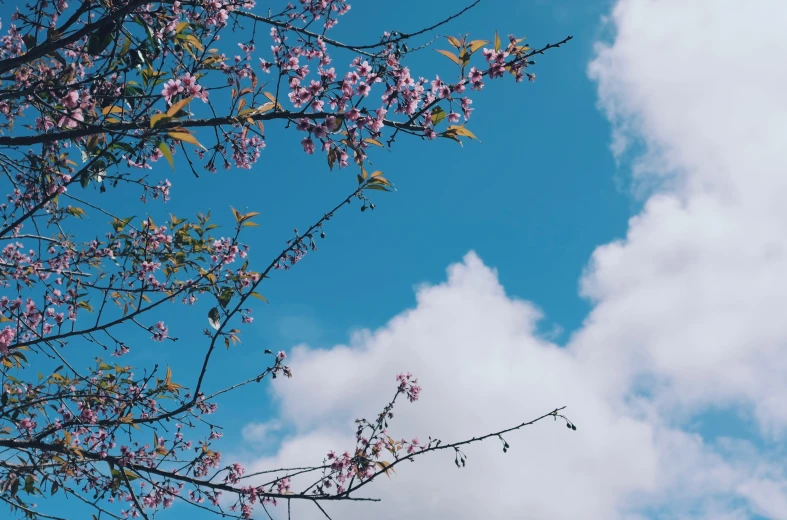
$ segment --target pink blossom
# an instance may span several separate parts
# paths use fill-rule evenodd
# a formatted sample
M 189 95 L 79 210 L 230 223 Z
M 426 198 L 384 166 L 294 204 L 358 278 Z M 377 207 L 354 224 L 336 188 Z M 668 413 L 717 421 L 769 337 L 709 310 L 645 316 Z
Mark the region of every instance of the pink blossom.
M 176 95 L 183 92 L 184 88 L 180 79 L 170 79 L 164 86 L 162 90 L 162 95 L 165 99 L 168 105 L 172 105 L 172 98 Z
M 153 333 L 153 337 L 152 335 L 153 340 L 161 342 L 168 337 L 168 329 L 166 325 L 165 325 L 163 321 L 159 321 L 155 326 Z
M 324 125 L 316 125 L 313 129 L 313 135 L 318 138 L 326 138 L 328 134 L 327 127 Z
M 67 93 L 61 100 L 61 101 L 66 108 L 73 109 L 77 108 L 79 103 L 79 94 L 76 90 L 72 90 Z
M 66 115 L 61 116 L 58 122 L 58 126 L 62 128 L 63 127 L 70 129 L 78 126 L 79 122 L 83 122 L 84 120 L 83 112 L 79 107 L 74 110 Z
M 16 335 L 16 331 L 8 326 L 6 326 L 0 333 L 0 353 L 4 354 L 8 354 L 8 348 L 11 343 Z

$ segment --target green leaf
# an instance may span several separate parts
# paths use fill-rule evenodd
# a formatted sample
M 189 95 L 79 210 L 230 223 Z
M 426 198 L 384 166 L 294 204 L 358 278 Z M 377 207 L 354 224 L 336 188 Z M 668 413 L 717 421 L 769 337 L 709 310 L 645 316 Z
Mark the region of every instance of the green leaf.
M 129 481 L 131 481 L 135 480 L 139 478 L 139 476 L 127 469 L 123 471 Z M 111 472 L 112 476 L 118 479 L 120 479 L 121 475 L 120 471 L 116 469 L 112 469 Z
M 494 47 L 495 51 L 499 51 L 501 47 L 501 41 L 497 31 L 495 31 L 494 43 Z
M 120 231 L 132 221 L 132 220 L 136 217 L 132 216 L 121 220 L 115 219 L 113 220 L 112 225 L 115 230 L 115 232 L 119 232 Z
M 114 39 L 113 37 L 114 23 L 108 23 L 99 29 L 99 30 L 92 34 L 88 40 L 87 48 L 87 52 L 92 55 L 98 55 L 106 49 Z
M 433 126 L 435 126 L 441 122 L 445 119 L 447 115 L 445 111 L 441 107 L 437 106 L 432 109 L 431 113 L 432 121 Z
M 108 150 L 119 149 L 128 153 L 134 153 L 134 148 L 127 143 L 120 142 L 116 142 L 109 146 Z
M 220 304 L 224 308 L 226 308 L 232 298 L 233 294 L 233 288 L 225 287 L 221 293 L 221 294 L 217 296 Z

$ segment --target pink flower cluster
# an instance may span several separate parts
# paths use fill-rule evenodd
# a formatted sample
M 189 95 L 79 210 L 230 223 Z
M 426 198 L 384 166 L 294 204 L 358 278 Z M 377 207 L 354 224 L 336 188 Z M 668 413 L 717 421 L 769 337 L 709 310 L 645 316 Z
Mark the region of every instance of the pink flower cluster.
M 6 355 L 9 351 L 8 347 L 10 346 L 16 335 L 16 331 L 7 326 L 0 332 L 0 354 Z
M 204 89 L 197 83 L 197 79 L 187 72 L 184 75 L 166 82 L 162 90 L 162 94 L 168 105 L 171 105 L 174 97 L 178 95 L 200 99 L 207 104 L 208 98 L 208 91 Z
M 224 265 L 234 262 L 237 254 L 242 253 L 237 245 L 233 243 L 232 239 L 224 237 L 223 238 L 215 240 L 212 245 L 213 254 L 211 256 L 212 263 L 220 263 Z
M 152 340 L 161 342 L 168 337 L 168 329 L 166 325 L 165 325 L 163 321 L 158 321 L 153 329 L 153 333 Z
M 405 393 L 408 399 L 412 402 L 414 402 L 418 400 L 421 388 L 417 383 L 419 381 L 411 375 L 413 374 L 409 373 L 399 373 L 396 378 L 399 385 L 398 387 L 399 391 Z

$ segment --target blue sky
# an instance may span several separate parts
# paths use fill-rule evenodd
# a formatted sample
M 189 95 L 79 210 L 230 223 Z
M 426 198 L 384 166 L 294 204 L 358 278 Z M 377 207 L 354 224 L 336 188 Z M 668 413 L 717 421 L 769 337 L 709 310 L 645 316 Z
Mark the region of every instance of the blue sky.
M 254 468 L 312 460 L 350 440 L 352 418 L 374 414 L 392 388 L 395 374 L 408 368 L 423 378 L 424 402 L 402 409 L 396 427 L 406 436 L 443 432 L 453 438 L 471 436 L 565 404 L 581 429 L 573 436 L 545 425 L 516 437 L 510 457 L 482 448 L 470 452 L 471 466 L 458 476 L 450 461 L 430 461 L 372 489 L 386 504 L 335 509 L 339 517 L 530 518 L 787 518 L 787 479 L 781 457 L 787 415 L 784 411 L 787 330 L 780 313 L 786 271 L 781 142 L 787 109 L 776 86 L 787 79 L 770 65 L 787 46 L 770 9 L 786 9 L 778 0 L 747 8 L 731 1 L 546 1 L 510 2 L 486 0 L 438 33 L 490 39 L 495 30 L 524 37 L 535 47 L 573 35 L 571 43 L 537 58 L 535 84 L 492 81 L 474 100 L 469 127 L 482 142 L 421 142 L 406 138 L 370 157 L 399 191 L 375 196 L 376 211 L 360 214 L 357 204 L 341 211 L 325 228 L 327 238 L 289 273 L 278 272 L 261 286 L 271 305 L 254 304 L 254 325 L 244 328 L 243 344 L 215 357 L 210 384 L 215 389 L 265 366 L 264 349 L 292 351 L 293 380 L 249 389 L 222 403 L 217 419 L 225 427 L 224 448 Z M 147 205 L 152 212 L 182 215 L 207 210 L 229 225 L 230 206 L 262 212 L 247 237 L 252 265 L 268 264 L 295 227 L 304 229 L 355 187 L 354 170 L 328 170 L 323 155 L 304 156 L 297 133 L 266 125 L 267 148 L 252 171 L 223 171 L 194 178 L 176 154 L 176 173 L 161 164 L 151 175 L 172 180 L 172 201 Z M 337 40 L 374 41 L 383 30 L 413 30 L 442 18 L 458 3 L 399 1 L 394 5 L 359 1 L 332 33 Z M 163 361 L 173 365 L 177 382 L 195 368 L 206 345 L 200 334 L 211 301 L 204 297 L 195 307 L 173 306 L 169 333 L 182 339 L 156 348 L 143 336 L 128 359 L 138 365 Z M 440 39 L 408 59 L 414 75 L 451 77 L 452 64 L 433 50 L 447 47 Z M 127 193 L 113 192 L 102 198 L 120 213 L 137 205 Z M 251 424 L 275 433 L 246 443 L 241 430 Z M 739 71 L 729 82 L 715 76 L 733 62 Z M 728 43 L 750 38 L 755 57 Z M 302 510 L 300 518 L 317 518 L 314 511 Z

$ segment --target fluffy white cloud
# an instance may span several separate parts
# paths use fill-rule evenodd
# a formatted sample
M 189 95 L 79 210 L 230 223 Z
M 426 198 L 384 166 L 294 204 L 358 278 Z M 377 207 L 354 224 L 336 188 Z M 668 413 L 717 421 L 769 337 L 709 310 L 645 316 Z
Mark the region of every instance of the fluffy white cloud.
M 598 248 L 583 283 L 583 292 L 599 303 L 571 345 L 590 363 L 602 365 L 614 358 L 628 386 L 649 375 L 658 385 L 657 397 L 664 410 L 679 407 L 693 411 L 710 404 L 740 404 L 750 408 L 763 429 L 778 436 L 787 425 L 787 377 L 787 324 L 780 310 L 787 285 L 787 210 L 782 201 L 787 192 L 782 129 L 787 128 L 787 101 L 780 86 L 787 80 L 787 70 L 772 63 L 787 51 L 787 39 L 777 20 L 787 17 L 787 4 L 781 1 L 744 3 L 734 1 L 688 2 L 623 1 L 616 6 L 612 19 L 619 33 L 611 46 L 601 46 L 589 72 L 599 83 L 600 102 L 616 125 L 619 142 L 643 141 L 646 151 L 637 171 L 641 177 L 651 173 L 672 175 L 667 188 L 649 200 L 641 214 L 631 220 L 627 240 Z M 618 387 L 611 390 L 625 396 Z
M 274 456 L 252 462 L 255 468 L 314 461 L 328 450 L 352 447 L 352 419 L 371 414 L 392 395 L 396 371 L 416 372 L 425 388 L 419 404 L 399 406 L 392 429 L 396 436 L 431 435 L 445 440 L 465 438 L 536 416 L 560 404 L 571 404 L 568 414 L 580 427 L 575 433 L 558 424 L 542 423 L 507 438 L 512 448 L 505 456 L 496 441 L 467 449 L 469 468 L 457 472 L 450 454 L 432 456 L 400 469 L 392 481 L 370 485 L 369 493 L 386 499 L 385 505 L 336 505 L 333 510 L 342 518 L 640 518 L 652 516 L 746 518 L 754 514 L 787 519 L 787 480 L 777 455 L 787 427 L 787 327 L 782 302 L 787 290 L 787 181 L 783 143 L 787 121 L 787 68 L 779 65 L 787 51 L 787 4 L 781 0 L 746 2 L 714 0 L 620 0 L 609 20 L 617 33 L 612 43 L 600 46 L 588 70 L 599 86 L 599 103 L 615 126 L 613 149 L 622 159 L 633 153 L 635 180 L 658 189 L 630 224 L 626 239 L 597 248 L 582 280 L 581 291 L 595 306 L 580 330 L 561 348 L 535 333 L 539 312 L 533 305 L 508 297 L 492 272 L 473 254 L 449 268 L 447 283 L 419 288 L 416 307 L 401 314 L 380 330 L 359 332 L 348 345 L 317 352 L 301 345 L 291 355 L 297 377 L 275 387 L 284 421 L 296 431 Z M 705 439 L 684 429 L 687 419 L 715 409 L 732 410 L 754 420 L 763 437 L 754 443 L 731 439 Z M 301 518 L 319 517 L 319 511 L 306 509 Z

